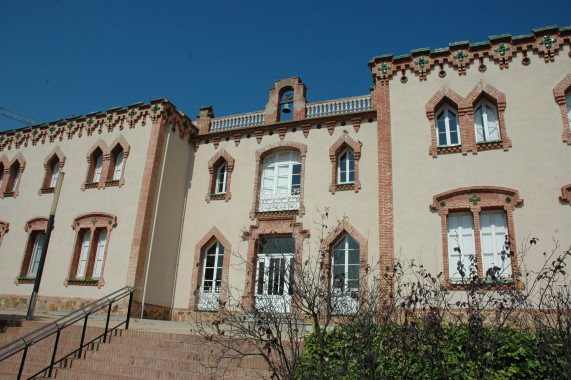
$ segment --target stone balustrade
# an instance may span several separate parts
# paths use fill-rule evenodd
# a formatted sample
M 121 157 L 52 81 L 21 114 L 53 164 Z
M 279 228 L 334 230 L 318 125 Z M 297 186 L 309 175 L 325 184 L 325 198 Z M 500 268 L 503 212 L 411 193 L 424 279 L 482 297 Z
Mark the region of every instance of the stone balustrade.
M 367 111 L 372 109 L 371 95 L 365 95 L 361 96 L 347 98 L 337 99 L 319 102 L 309 103 L 306 104 L 307 112 L 307 118 L 315 118 L 336 115 Z
M 256 111 L 258 112 L 247 113 L 225 117 L 215 118 L 211 119 L 211 132 L 223 131 L 226 130 L 250 127 L 256 126 L 263 125 L 264 121 L 264 111 Z

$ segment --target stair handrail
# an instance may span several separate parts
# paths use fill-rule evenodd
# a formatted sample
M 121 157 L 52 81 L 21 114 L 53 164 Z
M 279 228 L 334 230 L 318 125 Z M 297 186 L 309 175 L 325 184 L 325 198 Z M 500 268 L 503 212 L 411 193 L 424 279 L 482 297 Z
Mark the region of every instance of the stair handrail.
M 51 364 L 30 377 L 31 379 L 48 370 L 48 376 L 51 376 L 54 365 L 77 353 L 80 359 L 83 348 L 103 337 L 103 342 L 106 342 L 108 334 L 123 325 L 128 329 L 134 291 L 138 288 L 134 287 L 125 286 L 64 316 L 29 333 L 1 347 L 0 348 L 0 362 L 22 351 L 24 351 L 20 365 L 18 376 L 20 380 L 25 363 L 28 348 L 56 333 L 56 338 L 52 354 Z M 58 360 L 55 359 L 60 334 L 62 330 L 83 319 L 84 321 L 80 346 Z M 84 340 L 89 316 L 105 308 L 107 307 L 107 313 L 105 331 L 85 344 Z M 114 327 L 109 328 L 112 304 L 128 296 L 129 298 L 126 319 Z

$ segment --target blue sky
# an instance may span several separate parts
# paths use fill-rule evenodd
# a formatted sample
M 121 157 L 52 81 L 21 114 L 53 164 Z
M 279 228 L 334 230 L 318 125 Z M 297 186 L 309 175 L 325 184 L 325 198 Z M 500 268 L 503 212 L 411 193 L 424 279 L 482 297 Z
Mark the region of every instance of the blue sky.
M 474 42 L 487 40 L 487 36 L 508 33 L 515 35 L 530 33 L 532 28 L 556 24 L 561 27 L 571 25 L 571 1 L 553 0 L 549 2 L 529 1 L 382 1 L 349 0 L 261 1 L 216 0 L 206 1 L 136 1 L 0 0 L 0 107 L 46 122 L 119 106 L 166 97 L 194 121 L 201 105 L 213 104 L 215 117 L 265 109 L 269 90 L 277 79 L 300 76 L 306 85 L 308 102 L 366 94 L 372 82 L 367 62 L 376 55 L 389 53 L 404 54 L 421 47 L 445 47 L 452 42 L 467 40 Z M 24 125 L 0 116 L 0 130 L 19 128 Z

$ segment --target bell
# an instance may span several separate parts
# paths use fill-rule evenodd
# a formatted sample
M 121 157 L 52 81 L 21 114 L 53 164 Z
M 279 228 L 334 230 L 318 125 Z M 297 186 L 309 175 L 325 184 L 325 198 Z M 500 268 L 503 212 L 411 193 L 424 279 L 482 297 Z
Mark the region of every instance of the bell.
M 291 112 L 290 103 L 285 103 L 282 109 L 282 112 L 285 113 L 289 113 Z

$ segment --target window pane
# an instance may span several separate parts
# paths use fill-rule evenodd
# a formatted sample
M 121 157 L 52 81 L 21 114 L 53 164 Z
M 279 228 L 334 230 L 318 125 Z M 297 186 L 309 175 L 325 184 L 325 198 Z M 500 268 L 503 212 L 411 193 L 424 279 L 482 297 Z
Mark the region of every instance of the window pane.
M 258 279 L 257 290 L 257 294 L 263 294 L 264 283 L 265 267 L 265 263 L 261 260 L 258 265 Z
M 215 256 L 213 255 L 207 255 L 206 260 L 206 265 L 207 269 L 209 266 L 210 268 L 214 267 L 215 261 Z
M 214 276 L 214 269 L 212 268 L 206 268 L 205 271 L 205 276 L 204 276 L 206 280 L 213 280 Z
M 443 115 L 441 115 L 438 119 L 437 125 L 438 145 L 443 146 L 448 145 L 446 133 L 446 124 Z
M 119 152 L 119 153 L 116 158 L 115 167 L 113 178 L 113 180 L 119 180 L 121 177 L 123 167 L 124 157 L 124 153 L 123 151 Z
M 348 268 L 348 279 L 351 280 L 358 280 L 359 278 L 359 265 L 349 265 Z

